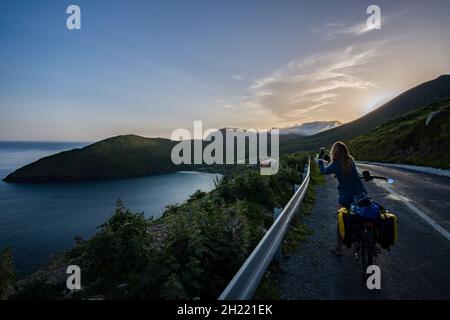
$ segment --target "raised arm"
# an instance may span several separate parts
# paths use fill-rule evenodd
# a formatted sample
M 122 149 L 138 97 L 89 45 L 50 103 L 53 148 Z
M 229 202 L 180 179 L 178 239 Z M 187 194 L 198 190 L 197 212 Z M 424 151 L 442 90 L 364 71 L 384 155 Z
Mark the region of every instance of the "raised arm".
M 324 166 L 323 162 L 320 158 L 318 162 L 319 164 L 320 172 L 323 174 L 331 174 L 336 173 L 336 164 L 334 162 L 327 166 Z

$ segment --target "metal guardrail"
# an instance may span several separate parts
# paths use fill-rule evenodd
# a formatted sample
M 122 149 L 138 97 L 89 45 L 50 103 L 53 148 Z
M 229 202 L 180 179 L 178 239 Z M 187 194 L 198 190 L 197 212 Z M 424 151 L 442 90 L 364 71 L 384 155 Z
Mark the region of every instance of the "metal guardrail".
M 290 222 L 300 206 L 308 188 L 310 180 L 310 161 L 309 159 L 306 172 L 302 183 L 296 192 L 283 209 L 281 213 L 247 259 L 219 297 L 218 300 L 247 300 L 252 299 L 257 288 L 262 278 L 274 256 L 280 246 L 289 226 Z

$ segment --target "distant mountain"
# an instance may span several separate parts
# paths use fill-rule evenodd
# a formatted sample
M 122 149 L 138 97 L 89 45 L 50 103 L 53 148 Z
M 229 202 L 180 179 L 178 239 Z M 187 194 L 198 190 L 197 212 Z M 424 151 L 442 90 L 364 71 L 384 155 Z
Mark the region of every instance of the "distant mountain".
M 170 157 L 172 148 L 177 142 L 161 138 L 146 138 L 134 135 L 126 135 L 109 138 L 82 148 L 63 152 L 43 158 L 19 169 L 7 176 L 4 180 L 10 182 L 68 181 L 93 180 L 132 177 L 171 172 L 182 169 L 181 167 L 173 165 Z
M 183 170 L 195 170 L 205 172 L 223 173 L 234 169 L 234 165 L 227 165 L 185 164 L 177 165 L 173 164 L 171 157 L 172 148 L 179 142 L 161 138 L 147 138 L 135 135 L 122 135 L 103 140 L 80 149 L 74 149 L 42 158 L 37 161 L 22 167 L 2 179 L 7 182 L 38 182 L 61 181 L 80 181 L 113 179 L 135 177 L 167 173 Z M 235 163 L 244 163 L 250 150 L 257 155 L 257 146 L 246 144 L 242 159 L 238 158 L 237 143 L 234 144 Z M 223 135 L 223 162 L 226 162 L 226 138 L 225 129 L 219 130 Z M 237 134 L 243 135 L 248 130 L 236 129 Z M 191 140 L 191 151 L 195 150 L 194 140 Z M 202 148 L 206 147 L 211 142 L 203 141 Z M 194 158 L 192 153 L 190 162 L 193 163 Z M 270 144 L 270 137 L 268 143 Z
M 407 164 L 450 169 L 450 95 L 449 97 L 420 109 L 407 114 L 399 118 L 387 122 L 366 134 L 354 139 L 350 141 L 349 147 L 355 159 L 362 160 Z
M 285 135 L 290 134 L 304 136 L 308 136 L 316 134 L 320 132 L 334 128 L 340 126 L 342 123 L 338 121 L 316 121 L 314 122 L 309 122 L 294 126 L 280 129 L 280 135 Z
M 296 135 L 286 135 L 281 137 L 280 142 L 280 147 L 282 152 L 291 152 L 303 150 L 313 150 L 323 146 L 328 146 L 338 140 L 346 141 L 366 133 L 371 130 L 387 121 L 394 119 L 440 99 L 444 98 L 450 95 L 450 75 L 442 75 L 436 79 L 426 82 L 406 91 L 375 110 L 358 119 L 329 130 L 324 131 L 314 135 L 306 137 L 300 137 Z
M 10 182 L 59 181 L 70 181 L 108 179 L 133 177 L 172 172 L 179 170 L 228 170 L 222 165 L 208 166 L 174 165 L 171 160 L 171 150 L 177 142 L 161 138 L 146 138 L 134 135 L 126 135 L 109 138 L 80 149 L 76 149 L 59 153 L 39 160 L 23 167 L 8 175 L 4 180 Z M 430 106 L 438 100 L 450 96 L 450 75 L 444 75 L 434 80 L 426 82 L 403 93 L 372 112 L 356 120 L 310 136 L 301 136 L 297 134 L 284 134 L 280 136 L 280 153 L 314 150 L 322 146 L 328 146 L 338 140 L 349 141 L 365 134 L 382 124 L 425 106 Z M 352 140 L 352 145 L 361 157 L 376 159 L 372 154 L 362 147 L 361 140 Z M 406 124 L 399 127 L 398 135 L 409 130 Z M 322 126 L 317 124 L 307 124 L 306 128 L 318 127 Z M 405 157 L 405 161 L 415 162 L 409 158 Z M 203 148 L 210 142 L 202 142 Z M 408 139 L 413 139 L 414 131 Z M 419 136 L 423 131 L 416 131 Z M 423 141 L 438 141 L 429 139 Z M 242 134 L 246 131 L 239 130 Z M 251 146 L 246 146 L 246 151 Z M 376 140 L 373 136 L 372 142 Z M 236 144 L 234 150 L 236 155 Z

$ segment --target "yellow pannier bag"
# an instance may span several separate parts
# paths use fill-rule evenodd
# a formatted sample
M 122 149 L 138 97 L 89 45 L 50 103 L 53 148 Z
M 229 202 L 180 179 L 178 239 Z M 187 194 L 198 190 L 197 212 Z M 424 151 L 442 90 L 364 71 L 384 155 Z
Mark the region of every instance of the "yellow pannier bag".
M 391 219 L 393 220 L 394 238 L 394 242 L 396 242 L 398 238 L 398 217 L 394 214 L 387 211 L 384 214 L 387 219 Z
M 339 233 L 342 239 L 345 239 L 345 228 L 344 215 L 347 215 L 348 213 L 348 209 L 344 207 L 338 210 L 338 227 Z
M 381 214 L 377 221 L 376 226 L 377 231 L 376 236 L 377 241 L 383 249 L 388 249 L 389 251 L 390 246 L 394 245 L 398 238 L 398 217 L 394 214 L 385 210 Z

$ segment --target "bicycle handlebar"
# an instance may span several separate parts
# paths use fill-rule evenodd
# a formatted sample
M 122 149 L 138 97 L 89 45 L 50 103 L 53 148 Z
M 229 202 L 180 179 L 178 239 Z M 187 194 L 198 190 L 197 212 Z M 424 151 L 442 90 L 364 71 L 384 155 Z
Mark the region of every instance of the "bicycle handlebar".
M 363 176 L 358 177 L 361 179 L 363 179 L 366 181 L 371 181 L 375 179 L 377 179 L 384 180 L 390 184 L 393 184 L 394 182 L 394 180 L 386 177 L 379 176 L 375 176 L 371 175 L 369 171 L 364 171 L 362 172 Z
M 365 177 L 361 176 L 358 178 L 363 179 L 367 181 L 370 181 L 374 179 L 387 180 L 385 181 L 389 180 L 388 178 L 379 176 L 373 176 L 371 175 L 369 179 Z

